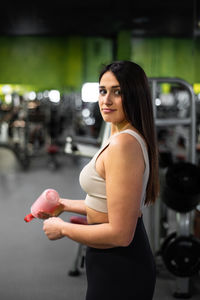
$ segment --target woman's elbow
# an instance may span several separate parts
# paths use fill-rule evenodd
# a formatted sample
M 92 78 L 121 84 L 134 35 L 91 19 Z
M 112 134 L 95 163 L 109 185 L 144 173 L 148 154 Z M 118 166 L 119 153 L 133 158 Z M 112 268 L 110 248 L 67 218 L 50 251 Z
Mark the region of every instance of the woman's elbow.
M 132 238 L 126 239 L 124 239 L 121 243 L 121 247 L 128 247 L 131 243 L 133 239 L 133 236 Z
M 131 243 L 133 239 L 134 235 L 134 233 L 130 233 L 124 234 L 125 233 L 121 233 L 117 236 L 116 241 L 116 246 L 121 247 L 128 247 Z

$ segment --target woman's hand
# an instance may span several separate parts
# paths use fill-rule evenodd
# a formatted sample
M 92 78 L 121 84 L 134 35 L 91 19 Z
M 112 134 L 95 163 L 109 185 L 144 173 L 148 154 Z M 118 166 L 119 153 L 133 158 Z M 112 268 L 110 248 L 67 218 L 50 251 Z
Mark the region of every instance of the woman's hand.
M 43 225 L 43 229 L 45 233 L 50 240 L 56 240 L 61 238 L 65 236 L 62 235 L 62 227 L 65 222 L 60 218 L 56 217 L 52 217 L 47 220 L 44 221 Z
M 51 217 L 51 215 L 47 213 L 40 211 L 39 213 L 38 211 L 37 217 L 40 219 L 49 219 L 47 218 Z
M 61 198 L 59 201 L 60 203 L 52 213 L 47 213 L 42 211 L 38 212 L 37 217 L 40 219 L 47 219 L 51 217 L 56 217 L 60 215 L 64 210 L 64 205 L 62 203 Z
M 63 203 L 62 204 L 62 199 L 59 199 L 59 205 L 58 206 L 51 215 L 52 217 L 56 217 L 60 215 L 64 210 L 64 206 L 65 207 Z

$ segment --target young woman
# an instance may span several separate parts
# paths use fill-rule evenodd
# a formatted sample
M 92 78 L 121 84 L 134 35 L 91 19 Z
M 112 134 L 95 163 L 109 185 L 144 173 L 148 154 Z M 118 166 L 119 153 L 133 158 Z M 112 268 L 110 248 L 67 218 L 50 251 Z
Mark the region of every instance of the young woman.
M 156 278 L 155 263 L 143 222 L 142 213 L 144 206 L 154 203 L 158 194 L 159 189 L 157 147 L 153 117 L 152 102 L 147 78 L 142 68 L 138 65 L 129 61 L 117 61 L 106 66 L 102 71 L 99 78 L 99 108 L 105 122 L 111 123 L 111 136 L 105 144 L 96 154 L 90 162 L 83 169 L 80 175 L 80 184 L 87 194 L 86 200 L 78 200 L 60 199 L 60 210 L 87 215 L 87 225 L 75 224 L 64 222 L 60 217 L 52 217 L 44 221 L 44 233 L 52 240 L 67 237 L 75 241 L 87 245 L 86 262 L 86 273 L 88 282 L 86 300 L 117 300 L 128 299 L 151 300 L 153 296 Z

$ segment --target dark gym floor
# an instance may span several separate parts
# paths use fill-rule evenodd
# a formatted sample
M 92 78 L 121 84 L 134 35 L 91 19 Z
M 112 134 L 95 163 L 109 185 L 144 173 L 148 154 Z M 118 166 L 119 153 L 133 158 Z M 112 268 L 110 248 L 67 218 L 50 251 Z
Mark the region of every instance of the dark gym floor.
M 83 267 L 79 276 L 73 277 L 68 274 L 73 264 L 76 254 L 78 248 L 78 244 L 66 238 L 56 241 L 49 241 L 42 231 L 42 221 L 38 220 L 34 220 L 30 223 L 24 223 L 24 216 L 30 212 L 30 206 L 43 190 L 50 187 L 56 189 L 62 197 L 67 197 L 73 199 L 81 199 L 85 196 L 81 189 L 78 181 L 79 173 L 82 167 L 89 159 L 84 158 L 74 159 L 69 156 L 60 157 L 61 167 L 57 170 L 53 170 L 48 167 L 47 157 L 33 159 L 29 170 L 25 171 L 21 169 L 12 152 L 0 147 L 0 205 L 1 209 L 0 228 L 1 245 L 0 248 L 0 300 L 42 300 L 46 299 L 51 300 L 84 300 L 86 289 L 86 283 L 85 270 Z M 158 263 L 158 273 L 156 286 L 154 300 L 161 300 L 174 299 L 173 294 L 176 282 L 174 277 L 165 268 L 161 260 Z M 195 300 L 200 299 L 200 281 L 198 275 L 192 281 L 192 295 L 191 299 Z M 63 219 L 69 220 L 70 213 L 62 214 Z

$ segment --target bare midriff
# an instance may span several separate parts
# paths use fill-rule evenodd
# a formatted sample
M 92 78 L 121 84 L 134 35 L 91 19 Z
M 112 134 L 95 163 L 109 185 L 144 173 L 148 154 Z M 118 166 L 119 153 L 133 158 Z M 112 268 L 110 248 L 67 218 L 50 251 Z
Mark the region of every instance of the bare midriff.
M 108 223 L 108 214 L 106 213 L 100 212 L 90 208 L 87 206 L 86 205 L 87 220 L 88 224 L 95 224 L 104 223 Z
M 90 208 L 87 206 L 86 205 L 87 220 L 88 224 L 94 224 L 107 223 L 109 222 L 108 215 L 107 213 L 100 212 Z M 141 217 L 142 216 L 142 212 L 140 210 L 139 213 L 138 217 Z

